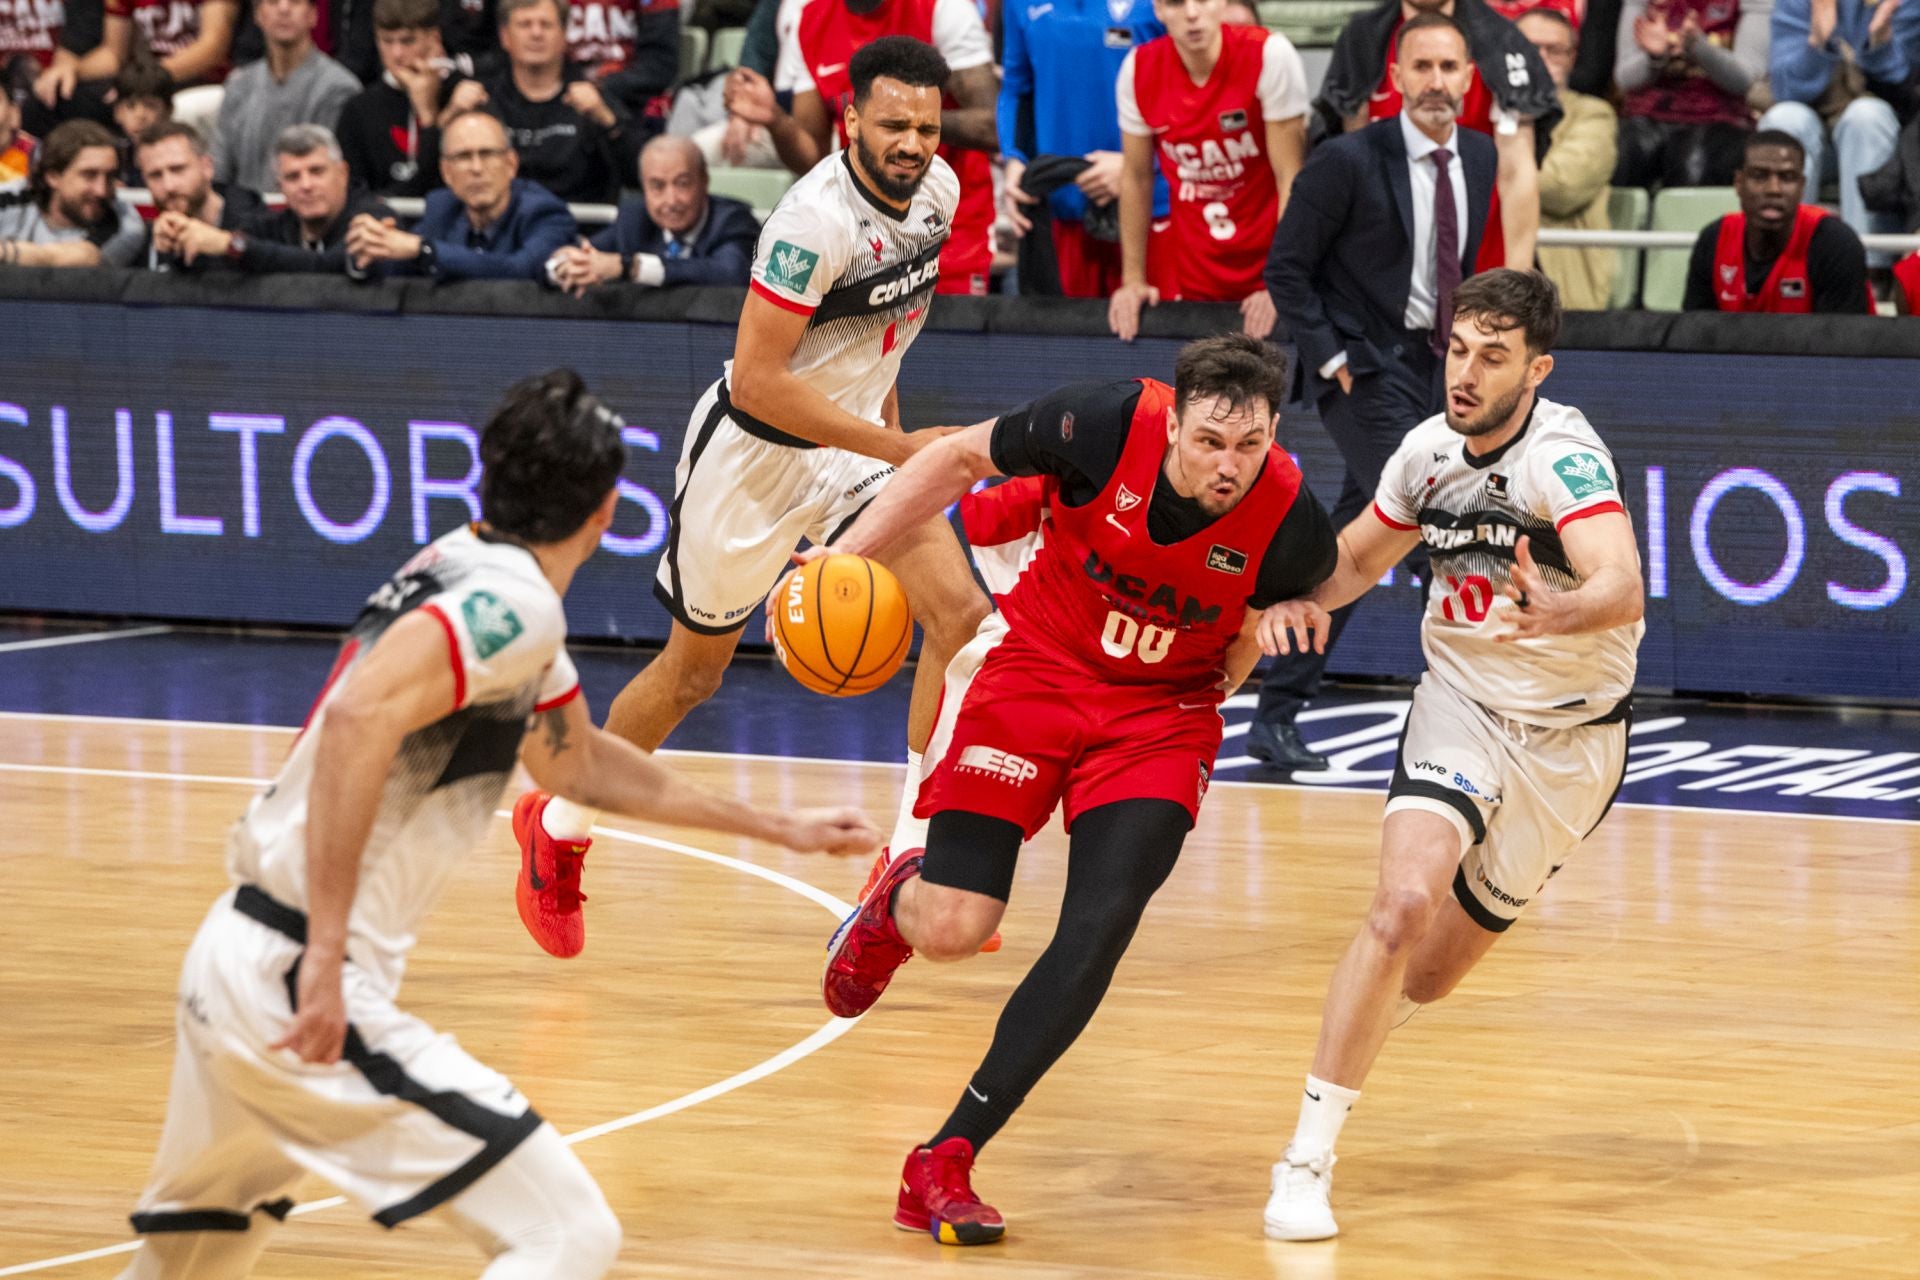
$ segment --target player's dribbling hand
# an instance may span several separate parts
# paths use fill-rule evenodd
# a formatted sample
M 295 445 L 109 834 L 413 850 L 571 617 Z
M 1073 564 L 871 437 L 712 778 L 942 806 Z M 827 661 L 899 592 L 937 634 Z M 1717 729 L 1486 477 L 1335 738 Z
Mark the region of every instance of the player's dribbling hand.
M 1306 653 L 1310 646 L 1313 652 L 1324 653 L 1331 620 L 1327 611 L 1311 599 L 1298 598 L 1277 603 L 1264 610 L 1255 631 L 1262 651 L 1266 656 L 1286 656 L 1296 651 Z
M 779 842 L 798 852 L 823 852 L 836 855 L 851 855 L 867 853 L 878 847 L 881 841 L 880 832 L 862 811 L 849 807 L 830 809 L 804 809 L 785 815 L 786 829 Z
M 1563 633 L 1569 610 L 1545 581 L 1530 553 L 1530 539 L 1524 535 L 1519 538 L 1515 548 L 1516 561 L 1505 593 L 1514 606 L 1504 614 L 1513 625 L 1511 629 L 1495 636 L 1496 642 L 1507 642 Z
M 310 953 L 303 958 L 297 989 L 296 1012 L 285 1036 L 268 1047 L 274 1050 L 289 1049 L 305 1063 L 330 1064 L 339 1061 L 348 1024 L 342 991 L 340 961 L 329 964 L 316 961 Z
M 1109 304 L 1109 325 L 1112 332 L 1123 342 L 1130 342 L 1138 335 L 1141 307 L 1157 305 L 1160 300 L 1160 292 L 1156 287 L 1146 284 L 1124 284 L 1113 294 Z

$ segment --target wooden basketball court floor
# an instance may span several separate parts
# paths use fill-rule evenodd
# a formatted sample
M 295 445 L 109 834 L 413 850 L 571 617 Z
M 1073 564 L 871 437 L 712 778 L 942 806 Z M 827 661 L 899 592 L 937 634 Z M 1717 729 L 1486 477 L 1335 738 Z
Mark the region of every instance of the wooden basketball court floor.
M 428 922 L 402 1000 L 513 1079 L 577 1146 L 627 1229 L 616 1275 L 631 1277 L 1184 1277 L 1852 1277 L 1920 1275 L 1920 825 L 1621 808 L 1459 992 L 1394 1035 L 1345 1134 L 1334 1193 L 1344 1235 L 1317 1246 L 1266 1243 L 1259 1228 L 1269 1166 L 1288 1138 L 1329 971 L 1364 908 L 1373 878 L 1380 798 L 1222 784 L 1090 1029 L 982 1158 L 975 1183 L 1012 1223 L 1003 1245 L 957 1251 L 889 1225 L 901 1156 L 939 1124 L 984 1048 L 1003 997 L 1047 939 L 1062 880 L 1063 838 L 1050 830 L 1024 859 L 1001 953 L 946 969 L 916 961 L 862 1023 L 835 1023 L 818 1002 L 816 968 L 839 901 L 858 891 L 865 862 L 805 857 L 703 834 L 618 824 L 588 859 L 589 949 L 573 962 L 549 960 L 522 934 L 510 900 L 517 855 L 502 820 Z M 285 729 L 0 716 L 0 809 L 6 828 L 0 994 L 0 1275 L 113 1276 L 123 1256 L 57 1261 L 120 1243 L 158 1133 L 172 1052 L 172 988 L 186 942 L 223 882 L 223 832 L 289 744 Z M 464 1239 L 432 1219 L 385 1232 L 315 1182 L 258 1269 L 266 1277 L 468 1277 L 480 1270 Z M 900 776 L 892 767 L 684 755 L 676 761 L 712 785 L 763 801 L 855 800 L 889 820 Z

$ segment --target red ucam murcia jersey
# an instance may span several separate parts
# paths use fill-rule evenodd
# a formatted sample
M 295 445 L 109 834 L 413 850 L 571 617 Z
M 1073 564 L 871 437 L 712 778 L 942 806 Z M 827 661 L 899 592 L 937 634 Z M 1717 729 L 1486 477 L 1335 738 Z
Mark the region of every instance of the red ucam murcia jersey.
M 1279 216 L 1278 192 L 1266 146 L 1266 123 L 1304 116 L 1309 107 L 1304 68 L 1297 51 L 1284 36 L 1253 27 L 1226 26 L 1220 58 L 1205 84 L 1195 84 L 1169 35 L 1149 42 L 1126 56 L 1115 87 L 1122 133 L 1154 138 L 1162 172 L 1168 178 L 1171 200 L 1168 228 L 1149 243 L 1149 278 L 1173 298 L 1200 301 L 1237 301 L 1258 290 Z
M 572 0 L 567 7 L 566 31 L 568 60 L 592 69 L 623 69 L 632 61 L 643 15 L 650 16 L 678 12 L 680 0 Z
M 106 14 L 114 17 L 129 18 L 138 26 L 155 57 L 166 57 L 180 52 L 193 44 L 201 34 L 201 0 L 106 0 Z
M 20 55 L 31 56 L 41 68 L 50 66 L 66 22 L 65 6 L 61 0 L 0 0 L 0 67 L 4 67 Z
M 1148 507 L 1164 461 L 1174 389 L 1156 380 L 1140 379 L 1142 388 L 1118 465 L 1097 497 L 1078 508 L 1051 500 L 1045 540 L 1000 605 L 1014 631 L 1076 668 L 1116 683 L 1165 685 L 1174 693 L 1202 693 L 1221 683 L 1228 646 L 1239 634 L 1263 559 L 1302 488 L 1301 474 L 1285 452 L 1272 447 L 1256 480 L 1234 508 L 1190 537 L 1164 546 L 1148 534 Z M 1050 496 L 1059 482 L 1046 478 Z

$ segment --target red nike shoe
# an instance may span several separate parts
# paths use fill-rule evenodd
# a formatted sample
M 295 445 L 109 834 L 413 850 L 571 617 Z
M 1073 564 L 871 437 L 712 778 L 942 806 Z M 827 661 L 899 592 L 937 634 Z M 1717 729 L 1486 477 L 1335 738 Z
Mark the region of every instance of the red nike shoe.
M 557 957 L 570 958 L 581 953 L 585 940 L 584 916 L 580 904 L 587 899 L 579 887 L 582 860 L 592 842 L 558 840 L 546 833 L 541 820 L 551 795 L 532 790 L 519 798 L 513 812 L 512 827 L 523 854 L 522 867 L 516 879 L 516 905 L 525 929 L 544 950 Z
M 827 963 L 822 976 L 822 992 L 829 1011 L 840 1017 L 856 1017 L 866 1012 L 884 991 L 896 970 L 910 959 L 914 951 L 900 934 L 890 912 L 894 893 L 904 881 L 918 875 L 923 859 L 918 853 L 894 858 L 862 901 L 843 921 L 829 941 Z
M 858 899 L 862 901 L 869 895 L 884 873 L 890 861 L 890 850 L 884 847 L 876 857 Z M 1003 942 L 1001 933 L 996 929 L 992 934 L 979 948 L 980 953 L 993 953 L 1001 949 Z M 913 850 L 908 853 L 924 854 L 924 850 Z
M 963 1137 L 952 1137 L 931 1148 L 919 1147 L 909 1154 L 903 1169 L 894 1222 L 900 1229 L 929 1232 L 940 1244 L 973 1245 L 996 1242 L 1004 1236 L 1005 1223 L 999 1211 L 981 1201 L 970 1186 L 970 1174 L 976 1156 L 971 1143 Z

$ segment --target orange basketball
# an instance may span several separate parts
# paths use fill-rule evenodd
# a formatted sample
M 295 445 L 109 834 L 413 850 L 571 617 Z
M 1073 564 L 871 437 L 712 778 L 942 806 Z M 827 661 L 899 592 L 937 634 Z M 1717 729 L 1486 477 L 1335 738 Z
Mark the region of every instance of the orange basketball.
M 891 678 L 904 662 L 912 638 L 912 620 L 903 591 L 893 574 L 880 564 L 856 555 L 836 554 L 816 559 L 794 570 L 781 585 L 775 597 L 773 642 L 784 667 L 804 687 L 829 696 L 853 696 L 871 692 Z

